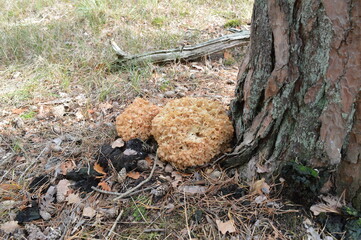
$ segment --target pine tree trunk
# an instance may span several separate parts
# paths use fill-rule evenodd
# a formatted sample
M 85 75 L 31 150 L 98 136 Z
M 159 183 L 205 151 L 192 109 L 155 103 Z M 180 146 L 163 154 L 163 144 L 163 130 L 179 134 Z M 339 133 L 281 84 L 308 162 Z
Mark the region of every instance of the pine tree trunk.
M 278 171 L 284 162 L 295 160 L 313 168 L 325 168 L 332 172 L 338 193 L 346 190 L 347 197 L 359 208 L 361 193 L 361 72 L 361 42 L 360 25 L 361 0 L 348 1 L 328 0 L 293 1 L 277 0 L 256 0 L 253 14 L 250 45 L 248 54 L 240 68 L 236 93 L 236 97 L 231 106 L 238 141 L 234 156 L 225 162 L 225 166 L 241 166 L 241 175 L 249 179 L 260 173 L 268 175 Z

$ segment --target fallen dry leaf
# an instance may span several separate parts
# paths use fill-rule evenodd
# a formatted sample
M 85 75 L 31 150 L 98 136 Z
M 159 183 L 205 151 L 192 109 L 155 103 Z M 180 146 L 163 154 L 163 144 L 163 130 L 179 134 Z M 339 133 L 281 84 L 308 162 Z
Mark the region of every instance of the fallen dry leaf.
M 171 164 L 167 164 L 164 170 L 166 173 L 170 173 L 173 172 L 173 166 L 172 168 Z
M 18 109 L 14 109 L 13 108 L 12 113 L 16 114 L 20 114 L 26 111 L 28 109 L 24 108 L 16 108 Z
M 105 115 L 106 111 L 114 107 L 113 106 L 113 105 L 107 102 L 105 103 L 101 103 L 100 102 L 99 107 Z
M 70 171 L 74 169 L 74 166 L 72 162 L 68 161 L 64 162 L 63 161 L 60 165 L 61 173 L 64 175 L 66 175 L 68 171 Z
M 49 114 L 50 116 L 50 109 L 48 108 L 44 108 L 44 107 L 42 104 L 39 108 L 38 113 L 36 117 L 38 118 L 36 119 L 45 119 Z
M 175 171 L 174 170 L 171 174 L 171 176 L 175 179 L 173 180 L 177 180 L 181 181 L 182 179 L 182 175 L 179 174 L 179 172 Z
M 105 173 L 104 170 L 102 166 L 101 166 L 97 163 L 95 163 L 93 167 L 93 169 L 97 172 L 101 174 L 106 175 L 106 171 Z
M 117 216 L 117 211 L 118 213 L 117 209 L 119 208 L 115 207 L 111 207 L 113 208 L 101 208 L 97 209 L 98 213 L 97 215 L 98 215 L 104 220 L 114 218 Z
M 39 212 L 42 218 L 46 221 L 51 219 L 52 214 L 54 214 L 56 210 L 55 205 L 54 207 L 55 196 L 54 196 L 57 190 L 55 187 L 56 186 L 50 186 L 47 191 L 45 195 L 41 198 L 40 197 L 39 206 L 40 211 Z
M 17 201 L 11 200 L 4 200 L 6 201 L 1 201 L 0 204 L 0 209 L 4 210 L 6 209 L 11 210 L 9 209 L 15 208 L 15 206 L 17 203 Z
M 21 186 L 15 183 L 2 183 L 4 184 L 0 184 L 0 199 L 3 200 L 11 200 L 15 199 L 19 197 L 19 192 L 21 188 Z
M 131 156 L 139 154 L 136 152 L 138 151 L 136 151 L 132 149 L 126 149 L 123 153 L 124 155 Z
M 315 216 L 319 215 L 319 214 L 324 212 L 326 213 L 328 212 L 340 214 L 340 210 L 339 212 L 338 209 L 335 208 L 322 203 L 321 204 L 317 204 L 310 207 L 310 209 L 313 213 Z
M 227 60 L 234 60 L 234 59 L 232 55 L 229 51 L 225 50 L 227 51 L 224 51 L 224 59 Z
M 136 180 L 137 179 L 139 179 L 140 175 L 140 173 L 139 172 L 135 172 L 131 171 L 132 172 L 128 172 L 127 175 L 129 177 Z
M 98 183 L 98 186 L 102 187 L 100 188 L 106 191 L 111 191 L 111 188 L 106 181 L 102 181 Z
M 206 193 L 207 187 L 203 186 L 181 186 L 180 189 L 180 191 L 190 194 L 204 194 Z
M 7 184 L 9 183 L 2 183 L 4 184 L 0 184 L 0 193 L 2 190 L 7 191 L 12 191 L 21 189 L 20 185 L 16 184 L 17 183 L 13 183 Z
M 157 161 L 156 164 L 160 169 L 161 170 L 163 170 L 165 167 L 165 163 L 164 163 L 161 161 Z
M 259 195 L 266 194 L 270 193 L 270 186 L 265 182 L 265 178 L 261 178 L 263 179 L 258 180 L 252 184 L 251 189 L 252 194 L 257 194 Z
M 70 204 L 76 204 L 80 203 L 81 200 L 79 196 L 77 195 L 79 194 L 75 194 L 71 193 L 66 199 L 67 203 Z
M 255 200 L 256 203 L 259 204 L 265 201 L 266 199 L 267 201 L 267 197 L 264 195 L 260 195 L 256 197 Z
M 15 161 L 18 162 L 25 162 L 26 161 L 25 157 L 20 156 L 16 156 Z
M 218 229 L 222 234 L 226 234 L 227 232 L 232 233 L 236 231 L 234 224 L 234 222 L 235 221 L 231 220 L 225 222 L 221 222 L 223 221 L 217 219 L 216 222 Z
M 84 119 L 84 116 L 80 110 L 78 110 L 75 114 L 77 120 L 81 120 Z
M 171 175 L 174 179 L 175 180 L 171 182 L 172 187 L 175 188 L 182 182 L 182 177 L 177 171 L 173 171 L 171 174 Z
M 58 105 L 60 106 L 56 106 L 51 109 L 53 110 L 51 110 L 53 115 L 58 118 L 62 118 L 63 117 L 65 113 L 65 109 L 64 105 Z
M 88 109 L 87 112 L 90 114 L 92 114 L 96 112 L 92 109 Z
M 127 173 L 126 168 L 122 168 L 118 173 L 116 177 L 117 181 L 117 182 L 121 183 L 124 182 L 127 176 Z
M 50 213 L 46 211 L 40 210 L 39 213 L 42 219 L 46 221 L 50 220 L 52 217 Z
M 83 214 L 81 214 L 85 217 L 87 217 L 91 218 L 95 216 L 96 212 L 92 207 L 85 207 L 83 210 Z
M 112 148 L 116 148 L 116 147 L 120 148 L 124 146 L 125 144 L 123 140 L 121 139 L 123 138 L 119 138 L 115 140 L 111 145 Z
M 324 201 L 325 201 L 328 206 L 331 206 L 336 208 L 340 208 L 344 205 L 345 205 L 344 201 L 340 199 L 341 198 L 334 196 L 330 196 L 331 195 L 327 196 L 323 196 L 322 199 Z
M 256 167 L 257 165 L 257 173 L 265 173 L 270 171 L 266 166 L 262 165 L 261 165 L 257 163 Z
M 63 202 L 68 193 L 69 189 L 70 182 L 66 179 L 61 179 L 63 180 L 60 180 L 56 188 L 57 188 L 57 191 L 56 196 L 57 202 Z
M 0 229 L 6 233 L 8 234 L 12 233 L 21 226 L 18 225 L 18 221 L 9 221 L 7 222 L 6 222 L 2 224 L 1 223 Z
M 340 199 L 334 196 L 325 196 L 321 198 L 327 203 L 322 203 L 316 204 L 310 207 L 310 209 L 313 213 L 316 216 L 323 212 L 327 213 L 328 212 L 340 214 L 340 210 L 339 210 L 343 205 L 340 201 Z
M 151 157 L 147 156 L 146 158 L 145 156 L 145 159 L 148 163 L 150 167 L 153 163 L 153 159 L 152 161 Z

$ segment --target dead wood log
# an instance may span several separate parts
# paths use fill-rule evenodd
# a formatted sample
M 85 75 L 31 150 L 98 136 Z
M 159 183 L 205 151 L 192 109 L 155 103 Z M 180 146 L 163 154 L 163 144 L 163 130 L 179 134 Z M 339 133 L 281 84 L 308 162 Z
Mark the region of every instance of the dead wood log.
M 144 53 L 143 54 L 131 55 L 125 52 L 121 49 L 118 46 L 114 41 L 111 41 L 111 44 L 118 57 L 118 61 L 120 64 L 131 61 L 132 62 L 143 62 L 164 63 L 171 62 L 177 60 L 183 60 L 187 61 L 197 59 L 203 56 L 222 51 L 231 48 L 248 44 L 250 37 L 250 31 L 243 31 L 236 33 L 227 35 L 198 44 L 191 46 L 187 46 L 166 50 L 162 50 Z

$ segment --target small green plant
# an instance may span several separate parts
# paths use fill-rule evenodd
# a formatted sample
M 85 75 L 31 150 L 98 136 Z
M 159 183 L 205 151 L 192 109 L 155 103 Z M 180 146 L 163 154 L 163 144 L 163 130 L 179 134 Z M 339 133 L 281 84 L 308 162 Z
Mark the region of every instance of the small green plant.
M 71 82 L 69 78 L 66 77 L 62 79 L 61 84 L 61 85 L 65 91 L 66 90 L 69 89 L 70 85 Z
M 151 204 L 151 199 L 145 196 L 140 196 L 136 198 L 138 199 L 133 200 L 134 205 L 131 206 L 132 216 L 133 216 L 135 221 L 145 221 L 147 218 L 147 210 L 145 207 L 145 205 L 147 205 Z
M 160 84 L 159 88 L 161 91 L 165 91 L 169 89 L 170 85 L 170 81 L 166 79 L 163 79 Z
M 23 148 L 20 142 L 16 141 L 13 143 L 13 144 L 12 148 L 14 152 L 19 153 L 21 152 Z
M 178 14 L 182 17 L 186 17 L 190 15 L 189 11 L 185 11 L 187 10 L 181 12 Z
M 145 217 L 147 212 L 145 208 L 146 207 L 140 206 L 136 206 L 133 208 L 133 212 L 132 216 L 134 217 L 134 220 L 140 222 L 138 221 L 143 221 L 144 215 Z
M 224 28 L 228 28 L 237 27 L 242 25 L 242 21 L 239 19 L 233 19 L 228 21 L 224 24 Z
M 36 116 L 36 112 L 32 111 L 29 111 L 20 115 L 21 118 L 27 120 L 27 119 L 31 119 L 35 117 Z
M 102 102 L 106 101 L 107 98 L 111 91 L 110 89 L 103 89 L 105 90 L 101 90 L 99 94 L 99 101 Z
M 154 233 L 150 233 L 146 235 L 146 238 L 147 240 L 160 239 L 161 235 L 158 233 L 152 232 Z
M 165 18 L 161 17 L 157 17 L 153 19 L 151 23 L 152 23 L 153 27 L 154 26 L 160 27 L 163 26 L 165 22 Z
M 352 216 L 354 217 L 361 216 L 361 212 L 360 214 L 355 208 L 347 206 L 343 206 L 342 208 L 342 212 L 346 215 Z
M 5 95 L 7 98 L 13 100 L 11 101 L 17 102 L 26 101 L 32 98 L 32 96 L 31 92 L 28 88 L 24 88 L 10 93 Z
M 312 176 L 312 177 L 317 178 L 319 177 L 319 173 L 317 171 L 310 167 L 299 164 L 294 163 L 296 164 L 294 164 L 294 169 L 300 174 Z
M 231 66 L 236 62 L 233 58 L 229 58 L 224 60 L 224 65 L 227 66 Z

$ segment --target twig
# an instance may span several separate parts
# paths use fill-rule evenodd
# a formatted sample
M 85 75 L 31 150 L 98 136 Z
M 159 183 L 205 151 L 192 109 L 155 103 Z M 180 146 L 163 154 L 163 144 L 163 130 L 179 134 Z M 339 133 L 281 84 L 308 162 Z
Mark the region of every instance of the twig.
M 140 215 L 142 217 L 143 221 L 148 223 L 143 214 L 139 209 L 137 204 L 131 196 L 131 199 L 136 209 Z
M 132 193 L 146 183 L 151 179 L 155 170 L 158 158 L 156 155 L 154 162 L 153 167 L 150 174 L 147 179 L 146 179 L 140 183 L 136 186 L 130 189 L 124 193 L 123 193 L 114 199 L 112 200 L 114 201 L 118 200 L 127 196 Z
M 165 229 L 145 229 L 143 232 L 145 233 L 156 232 L 165 232 Z
M 121 210 L 114 223 L 108 234 L 106 238 L 107 239 L 112 235 L 114 230 L 120 219 L 123 213 L 123 210 Z
M 108 191 L 100 189 L 96 187 L 92 186 L 91 188 L 95 191 L 106 194 L 115 195 L 119 196 L 123 194 L 123 193 Z M 156 185 L 156 186 L 149 187 L 138 190 L 133 192 L 127 195 L 130 196 L 131 196 L 141 192 L 151 190 L 160 185 Z
M 34 166 L 45 151 L 47 149 L 47 145 L 40 153 L 34 161 L 25 169 L 19 178 L 19 181 L 21 181 L 23 177 L 24 177 L 28 170 Z
M 5 165 L 10 159 L 11 161 L 11 158 L 17 154 L 10 152 L 6 154 L 1 158 L 0 166 Z
M 184 197 L 184 210 L 185 214 L 186 226 L 188 234 L 190 240 L 192 239 L 190 230 L 188 222 L 187 207 L 186 196 L 185 191 L 183 191 Z
M 0 159 L 1 163 L 0 161 L 0 168 L 3 164 L 4 166 L 8 161 L 12 159 L 13 156 L 15 156 L 15 153 L 12 153 L 10 152 L 8 153 Z M 1 178 L 0 177 L 0 181 L 1 183 L 6 176 L 11 170 L 13 168 L 15 167 L 13 167 L 11 168 L 5 172 Z

